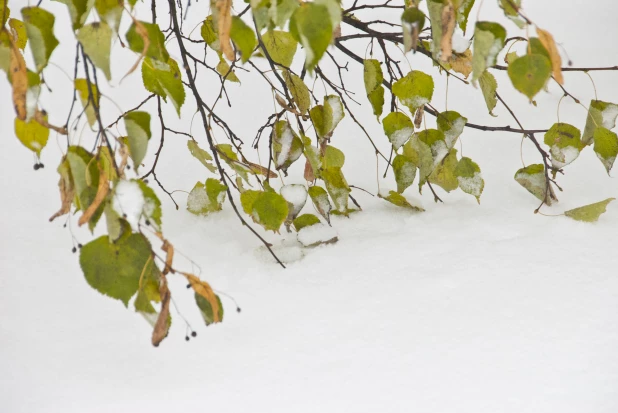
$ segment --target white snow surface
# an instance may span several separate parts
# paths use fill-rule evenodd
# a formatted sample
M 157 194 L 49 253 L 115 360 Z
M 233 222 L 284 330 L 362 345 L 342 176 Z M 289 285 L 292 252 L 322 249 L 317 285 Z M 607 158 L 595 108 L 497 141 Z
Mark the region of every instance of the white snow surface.
M 45 169 L 32 170 L 32 154 L 13 135 L 14 114 L 10 87 L 4 76 L 0 80 L 0 122 L 4 133 L 0 143 L 2 209 L 0 258 L 0 413 L 204 412 L 327 413 L 614 413 L 618 412 L 618 278 L 615 248 L 618 231 L 618 202 L 611 203 L 597 223 L 588 224 L 561 217 L 545 217 L 532 213 L 540 202 L 512 179 L 524 160 L 527 165 L 542 161 L 532 143 L 514 134 L 465 129 L 456 148 L 479 164 L 486 184 L 480 202 L 459 190 L 448 193 L 433 187 L 445 203 L 435 203 L 427 186 L 419 196 L 416 181 L 403 195 L 420 197 L 427 212 L 413 214 L 354 188 L 352 194 L 364 211 L 330 218 L 340 241 L 315 248 L 300 248 L 294 234 L 266 232 L 246 218 L 288 263 L 284 271 L 246 228 L 241 227 L 227 199 L 222 211 L 201 218 L 186 211 L 186 193 L 174 192 L 179 211 L 151 179 L 163 207 L 163 234 L 176 247 L 174 266 L 197 273 L 219 293 L 225 309 L 224 323 L 205 327 L 185 279 L 175 274 L 168 275 L 174 302 L 170 334 L 157 349 L 150 345 L 151 326 L 131 307 L 97 293 L 86 283 L 72 248 L 71 232 L 83 245 L 94 237 L 86 227 L 63 226 L 64 217 L 48 223 L 47 218 L 60 207 L 56 168 L 65 148 L 65 137 L 52 134 L 41 154 Z M 589 40 L 618 37 L 616 2 L 599 0 L 589 7 L 565 7 L 559 0 L 526 1 L 526 15 L 564 44 L 575 66 L 614 66 L 617 58 L 604 43 Z M 618 195 L 618 180 L 610 179 L 590 146 L 557 179 L 564 192 L 556 191 L 561 202 L 541 210 L 550 215 Z M 237 70 L 242 85 L 227 86 L 233 108 L 219 103 L 220 115 L 245 142 L 244 153 L 253 163 L 260 161 L 249 147 L 253 136 L 272 112 L 269 87 L 262 79 Z M 347 155 L 343 171 L 351 184 L 377 194 L 376 175 L 384 188 L 395 186 L 392 170 L 382 179 L 386 163 L 380 158 L 378 175 L 374 148 L 347 113 L 331 139 Z M 432 106 L 457 111 L 474 123 L 497 126 L 516 124 L 503 107 L 495 107 L 496 119 L 488 115 L 481 91 L 450 79 L 447 106 L 445 81 L 429 58 L 407 54 L 414 68 L 432 74 L 436 83 Z M 184 140 L 167 134 L 156 175 L 168 190 L 188 190 L 212 175 L 188 154 Z M 555 111 L 563 92 L 552 81 L 536 98 L 537 108 L 509 85 L 506 73 L 496 73 L 501 95 L 527 129 L 547 129 L 555 120 Z M 146 95 L 138 70 L 118 85 L 138 56 L 116 46 L 113 57 L 115 82 L 110 86 L 99 76 L 102 92 L 125 110 L 137 106 Z M 48 111 L 50 124 L 63 125 L 72 96 L 66 77 L 52 66 L 45 69 L 45 79 L 54 94 L 41 88 L 41 106 Z M 180 121 L 171 102 L 163 105 L 169 128 L 192 133 L 201 142 L 207 142 L 199 121 L 189 125 L 196 108 L 189 89 Z M 367 101 L 362 106 L 350 105 L 380 150 L 388 157 L 391 146 Z M 565 73 L 565 88 L 584 103 L 595 97 L 589 82 L 582 73 Z M 617 72 L 593 72 L 600 99 L 618 101 Z M 66 4 L 45 1 L 42 6 L 56 13 L 56 37 L 72 36 Z M 503 22 L 510 36 L 523 34 L 507 21 L 497 2 L 485 2 L 480 15 L 483 20 Z M 143 165 L 152 166 L 160 132 L 153 99 L 141 108 L 152 114 L 152 137 Z M 564 98 L 559 116 L 583 128 L 587 116 L 580 106 Z M 363 66 L 351 61 L 345 75 L 345 86 L 363 95 Z M 59 46 L 50 59 L 71 74 L 75 48 Z M 82 119 L 70 141 L 92 149 L 95 137 Z M 282 178 L 286 184 L 304 183 L 302 157 Z M 204 18 L 200 1 L 185 22 L 186 35 Z M 102 121 L 108 125 L 120 115 L 116 106 L 104 98 Z M 214 102 L 213 86 L 199 76 L 198 85 L 209 105 Z M 199 334 L 186 343 L 185 324 L 176 307 Z M 137 16 L 150 19 L 149 3 L 137 2 Z M 300 72 L 306 49 L 299 48 L 292 67 Z M 367 41 L 345 42 L 362 57 Z M 370 19 L 399 19 L 400 11 L 386 16 L 371 10 Z M 157 2 L 163 27 L 167 27 L 166 2 Z M 8 5 L 17 17 L 24 1 L 11 0 Z M 260 163 L 267 165 L 268 151 L 262 137 Z M 471 12 L 467 35 L 472 33 L 478 5 Z M 125 16 L 119 31 L 123 37 L 132 21 Z M 180 57 L 172 40 L 166 44 L 173 58 Z M 213 129 L 219 143 L 227 142 L 220 129 Z M 104 218 L 93 235 L 105 235 Z M 426 114 L 427 128 L 435 128 L 435 119 Z M 187 44 L 199 56 L 204 45 Z M 301 213 L 317 213 L 309 201 Z M 243 310 L 240 314 L 226 295 L 232 296 Z M 331 46 L 330 50 L 344 64 L 345 58 Z M 217 55 L 209 53 L 209 63 L 217 65 Z M 148 235 L 160 255 L 160 242 Z M 345 35 L 356 31 L 341 24 Z M 270 180 L 279 191 L 280 178 Z M 319 80 L 314 91 L 323 94 Z M 30 51 L 25 58 L 33 68 Z
M 135 231 L 138 227 L 139 221 L 144 210 L 145 200 L 141 188 L 137 182 L 125 180 L 120 180 L 114 190 L 114 195 L 112 205 L 114 210 L 121 216 L 125 216 L 125 218 Z
M 298 233 L 298 239 L 302 245 L 308 247 L 312 246 L 316 246 L 322 243 L 334 242 L 337 237 L 337 231 L 330 226 L 322 223 L 309 226 L 302 228 Z

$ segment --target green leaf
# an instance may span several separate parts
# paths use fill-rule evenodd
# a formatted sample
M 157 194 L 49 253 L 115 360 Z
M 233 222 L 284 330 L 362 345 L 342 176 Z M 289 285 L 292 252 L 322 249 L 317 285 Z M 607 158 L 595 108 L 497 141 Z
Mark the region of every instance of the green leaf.
M 75 190 L 75 205 L 78 210 L 85 210 L 90 204 L 91 200 L 90 193 L 96 193 L 96 188 L 98 185 L 98 168 L 96 162 L 93 162 L 93 155 L 80 146 L 70 146 L 67 151 L 66 159 L 70 169 L 70 173 L 73 179 L 73 183 Z
M 41 125 L 35 119 L 31 119 L 28 123 L 17 118 L 16 117 L 14 126 L 15 128 L 15 134 L 22 144 L 34 152 L 39 156 L 42 149 L 46 146 L 50 133 L 49 129 Z M 43 117 L 47 120 L 47 114 Z
M 21 10 L 22 15 L 26 28 L 28 40 L 30 38 L 30 48 L 32 52 L 37 71 L 39 72 L 46 67 L 52 53 L 59 43 L 57 38 L 54 35 L 54 28 L 55 18 L 53 14 L 39 7 L 26 7 Z
M 233 70 L 224 58 L 220 55 L 220 60 L 216 67 L 217 72 L 226 80 L 237 83 L 240 83 L 240 81 Z
M 616 198 L 608 198 L 606 200 L 577 208 L 569 210 L 564 213 L 566 216 L 575 220 L 587 222 L 596 222 L 599 218 L 606 210 L 607 205 Z
M 90 100 L 90 93 L 92 92 L 94 103 L 98 107 L 100 98 L 100 94 L 95 84 L 90 83 L 90 88 L 87 79 L 79 79 L 75 79 L 74 84 L 75 88 L 78 92 L 79 97 L 85 112 L 88 122 L 91 127 L 97 123 L 97 118 L 94 106 Z
M 198 160 L 211 172 L 215 173 L 217 169 L 212 163 L 208 162 L 213 159 L 211 155 L 205 150 L 201 149 L 198 145 L 196 141 L 192 140 L 187 140 L 187 146 L 192 156 Z
M 616 119 L 618 116 L 618 106 L 617 104 L 596 100 L 591 100 L 588 114 L 582 138 L 582 141 L 586 146 L 592 143 L 595 130 L 599 127 L 603 127 L 609 130 L 613 129 L 615 127 Z
M 86 20 L 91 10 L 94 5 L 94 0 L 53 0 L 67 5 L 71 19 L 73 31 L 77 30 L 82 27 Z
M 268 10 L 268 16 L 274 25 L 283 28 L 290 18 L 293 13 L 299 6 L 299 2 L 296 0 L 280 0 L 276 1 L 271 1 L 270 6 Z
M 151 137 L 151 132 L 150 127 L 151 117 L 149 113 L 141 111 L 133 111 L 128 113 L 123 117 L 128 136 L 128 145 L 131 158 L 133 160 L 135 169 L 137 170 L 141 164 L 147 152 L 148 142 Z
M 383 73 L 379 61 L 375 59 L 364 59 L 364 82 L 367 96 L 372 106 L 374 115 L 379 119 L 383 111 L 384 99 L 384 87 L 382 86 L 383 78 Z
M 595 130 L 593 137 L 594 141 L 594 150 L 598 158 L 601 160 L 609 175 L 609 173 L 618 155 L 618 135 L 615 133 L 603 127 L 600 127 Z
M 425 144 L 430 148 L 432 156 L 433 162 L 433 169 L 448 155 L 449 151 L 445 138 L 445 135 L 442 131 L 434 129 L 427 129 L 416 134 L 419 141 Z
M 143 215 L 149 223 L 153 226 L 156 231 L 160 231 L 162 223 L 162 214 L 161 203 L 159 199 L 156 195 L 153 189 L 150 187 L 140 179 L 135 180 L 138 184 L 142 192 L 144 199 Z
M 478 203 L 480 204 L 480 197 L 484 188 L 484 183 L 479 166 L 469 158 L 465 157 L 462 157 L 455 168 L 454 173 L 457 178 L 460 187 L 464 192 L 476 197 Z
M 419 107 L 430 102 L 433 95 L 434 87 L 433 77 L 420 71 L 412 70 L 406 76 L 397 81 L 393 86 L 392 91 L 395 96 L 414 113 Z
M 289 122 L 281 120 L 275 123 L 272 134 L 273 160 L 274 159 L 276 170 L 284 169 L 282 170 L 287 171 L 288 167 L 300 157 L 303 152 L 303 145 L 302 141 L 292 129 Z
M 303 153 L 313 172 L 316 177 L 319 177 L 319 173 L 322 167 L 320 156 L 318 152 L 318 147 L 312 146 L 311 139 L 303 135 L 303 142 L 304 148 Z
M 201 27 L 201 35 L 204 40 L 207 44 L 209 46 L 216 52 L 220 52 L 220 43 L 219 38 L 216 27 L 215 27 L 212 15 L 209 15 L 204 21 Z
M 468 119 L 462 116 L 458 112 L 452 111 L 444 111 L 446 112 L 439 113 L 437 117 L 437 128 L 444 133 L 447 148 L 452 149 L 457 140 L 463 131 Z
M 459 6 L 457 10 L 457 20 L 460 28 L 463 32 L 465 34 L 467 26 L 468 18 L 470 12 L 476 0 L 459 0 Z
M 397 150 L 408 141 L 414 132 L 414 127 L 411 120 L 404 113 L 398 112 L 390 112 L 383 120 L 383 129 L 394 149 Z
M 146 53 L 146 57 L 160 61 L 160 62 L 169 64 L 171 59 L 165 47 L 165 38 L 158 25 L 141 21 L 140 22 L 146 30 L 148 39 L 150 43 Z M 144 39 L 136 32 L 136 25 L 134 21 L 125 35 L 130 49 L 135 52 L 141 54 L 144 48 Z
M 441 46 L 442 34 L 443 29 L 442 20 L 443 10 L 445 6 L 445 2 L 442 0 L 428 0 L 427 5 L 431 26 L 431 32 L 432 36 L 431 47 L 432 54 L 434 58 L 439 59 L 441 50 Z
M 284 80 L 288 88 L 301 115 L 306 113 L 310 106 L 310 95 L 309 91 L 307 87 L 301 78 L 294 74 L 284 69 L 283 74 Z
M 378 194 L 378 197 L 387 201 L 394 205 L 405 208 L 410 209 L 417 212 L 424 212 L 425 210 L 418 206 L 412 205 L 404 196 L 397 192 L 391 190 L 387 196 L 381 195 L 383 194 Z
M 564 123 L 556 123 L 544 134 L 544 143 L 550 146 L 550 151 L 552 159 L 552 164 L 554 168 L 559 169 L 571 163 L 578 157 L 580 152 L 583 147 L 581 140 L 581 134 L 579 130 L 570 124 Z
M 90 58 L 95 65 L 103 71 L 108 81 L 111 80 L 110 61 L 112 30 L 105 22 L 95 22 L 82 27 L 77 34 L 77 38 L 83 47 L 85 52 Z
M 11 18 L 9 21 L 9 26 L 14 37 L 16 45 L 21 49 L 24 50 L 27 44 L 28 39 L 25 24 L 21 21 L 17 19 Z
M 423 30 L 425 22 L 425 15 L 416 7 L 410 7 L 405 9 L 401 17 L 402 29 L 403 33 L 404 51 L 406 53 L 413 49 L 415 49 L 418 41 L 418 37 L 421 31 Z M 434 2 L 429 2 L 430 12 Z
M 208 178 L 204 184 L 197 182 L 187 198 L 187 210 L 196 215 L 206 215 L 213 212 L 220 211 L 226 195 L 227 186 L 223 185 L 218 179 Z
M 325 220 L 330 224 L 330 212 L 332 208 L 328 196 L 327 192 L 322 187 L 316 186 L 312 186 L 308 189 L 308 193 L 316 209 L 320 215 L 324 217 Z
M 496 58 L 504 46 L 506 35 L 506 30 L 499 24 L 492 22 L 477 22 L 475 29 L 473 48 L 473 55 L 472 64 L 473 72 L 472 81 L 474 82 L 484 73 L 486 69 L 496 64 Z
M 297 42 L 290 33 L 282 31 L 273 30 L 265 33 L 262 37 L 262 41 L 270 58 L 276 63 L 289 68 L 292 63 L 297 47 Z
M 336 209 L 341 213 L 347 214 L 348 208 L 348 198 L 351 191 L 347 182 L 340 168 L 331 167 L 333 168 L 324 168 L 321 172 L 321 176 L 325 183 L 327 191 L 332 199 Z
M 396 155 L 392 162 L 392 166 L 396 181 L 397 185 L 397 192 L 402 193 L 412 184 L 416 176 L 417 166 L 407 156 L 403 155 Z
M 267 230 L 271 230 L 277 232 L 287 217 L 289 211 L 288 202 L 280 195 L 275 192 L 255 191 L 246 191 L 241 194 L 241 203 L 245 212 L 251 216 L 255 222 L 262 226 Z
M 457 149 L 451 149 L 449 153 L 437 166 L 428 178 L 428 181 L 441 187 L 447 192 L 457 189 L 459 186 L 458 178 L 455 174 L 456 167 L 458 166 L 457 153 Z
M 122 224 L 124 223 L 129 226 L 128 231 L 131 232 L 129 224 L 125 221 L 121 219 L 120 215 L 115 211 L 110 203 L 107 203 L 104 209 L 104 212 L 108 234 L 109 241 L 110 243 L 114 242 L 122 236 L 125 230 L 125 226 Z
M 342 168 L 344 164 L 345 160 L 345 156 L 342 151 L 330 145 L 326 146 L 324 155 L 321 160 L 323 168 Z
M 194 292 L 194 297 L 203 319 L 207 327 L 215 322 L 213 310 L 212 305 L 207 299 L 200 295 Z M 218 308 L 219 318 L 219 322 L 223 321 L 224 310 L 220 299 L 218 295 L 215 295 L 219 309 Z
M 510 63 L 508 69 L 508 74 L 514 87 L 519 91 L 525 95 L 531 100 L 545 85 L 551 76 L 551 61 L 546 57 L 539 54 L 530 54 L 521 57 Z
M 342 9 L 340 0 L 314 0 L 315 4 L 324 6 L 328 9 L 331 25 L 334 31 L 340 24 L 342 20 Z
M 177 62 L 171 58 L 165 64 L 149 58 L 145 58 L 142 64 L 142 77 L 144 86 L 147 90 L 160 96 L 167 102 L 168 96 L 180 117 L 180 110 L 185 100 L 186 95 L 180 71 Z
M 232 23 L 230 33 L 230 37 L 240 51 L 243 63 L 249 59 L 257 45 L 257 40 L 254 32 L 248 25 L 243 22 L 241 18 L 237 16 L 232 16 Z
M 124 8 L 124 0 L 95 0 L 95 7 L 102 21 L 104 21 L 117 33 L 119 28 L 122 15 Z M 141 49 L 138 51 L 141 52 Z
M 412 163 L 418 167 L 419 171 L 419 188 L 425 184 L 427 179 L 434 169 L 434 164 L 432 152 L 429 146 L 420 140 L 418 134 L 414 134 L 410 140 L 404 145 L 403 153 Z
M 292 15 L 290 19 L 290 32 L 295 39 L 301 43 L 305 50 L 306 58 L 305 67 L 311 72 L 318 63 L 329 45 L 332 38 L 333 27 L 329 10 L 326 6 L 307 2 L 300 5 Z
M 301 230 L 302 228 L 321 223 L 318 217 L 312 214 L 303 214 L 294 219 L 293 224 L 297 232 Z
M 6 22 L 10 15 L 10 9 L 8 6 L 8 2 L 6 2 L 2 1 L 1 3 L 0 1 L 0 15 L 2 19 L 1 24 L 2 28 L 4 26 Z
M 545 167 L 541 164 L 533 164 L 518 170 L 515 175 L 515 180 L 538 199 L 545 202 L 550 207 L 557 199 L 551 187 L 546 185 L 545 174 Z M 549 194 L 547 192 L 549 188 Z
M 521 5 L 521 0 L 499 0 L 499 5 L 504 11 L 505 16 L 515 23 L 520 29 L 524 28 L 526 24 L 524 20 L 519 17 L 518 11 Z
M 127 306 L 130 299 L 138 290 L 140 277 L 145 268 L 152 260 L 151 245 L 143 235 L 136 233 L 120 238 L 116 243 L 110 243 L 106 235 L 100 237 L 83 246 L 80 252 L 80 266 L 89 285 L 101 293 L 115 299 L 121 300 Z
M 486 69 L 479 78 L 479 84 L 482 92 L 490 115 L 495 117 L 493 111 L 497 103 L 496 90 L 497 92 L 497 82 L 494 76 Z

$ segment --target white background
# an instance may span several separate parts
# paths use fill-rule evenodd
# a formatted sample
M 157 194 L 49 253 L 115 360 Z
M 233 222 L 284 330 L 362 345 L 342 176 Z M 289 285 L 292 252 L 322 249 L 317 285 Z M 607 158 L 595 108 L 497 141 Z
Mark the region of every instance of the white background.
M 226 312 L 225 322 L 205 329 L 183 279 L 170 279 L 176 306 L 198 332 L 198 337 L 185 343 L 185 324 L 173 308 L 174 323 L 169 336 L 157 350 L 150 345 L 150 327 L 139 315 L 90 288 L 84 279 L 62 218 L 49 225 L 47 219 L 59 206 L 56 168 L 66 142 L 52 134 L 42 157 L 45 169 L 35 172 L 31 153 L 13 136 L 13 112 L 8 81 L 0 83 L 0 186 L 2 213 L 0 228 L 0 412 L 167 412 L 171 411 L 264 412 L 567 412 L 610 413 L 618 411 L 618 287 L 616 249 L 618 203 L 611 204 L 597 224 L 585 224 L 562 217 L 543 217 L 532 213 L 539 203 L 512 179 L 521 164 L 519 135 L 466 129 L 462 137 L 463 153 L 479 163 L 486 183 L 480 207 L 471 195 L 439 192 L 446 203 L 434 204 L 429 192 L 417 195 L 414 184 L 405 194 L 422 202 L 428 212 L 414 215 L 355 190 L 364 212 L 332 220 L 339 234 L 340 243 L 308 251 L 305 258 L 283 270 L 273 264 L 248 231 L 240 227 L 228 204 L 219 215 L 195 218 L 185 210 L 185 193 L 175 193 L 180 211 L 162 194 L 165 233 L 178 250 L 201 265 L 203 278 L 238 301 L 243 311 L 237 314 L 231 301 L 222 296 Z M 618 8 L 613 1 L 525 1 L 525 13 L 563 44 L 575 66 L 606 66 L 618 64 L 616 16 Z M 558 193 L 561 203 L 542 210 L 549 215 L 618 195 L 618 188 L 589 147 L 558 181 L 566 192 Z M 249 147 L 256 131 L 274 109 L 266 82 L 238 71 L 243 84 L 228 86 L 234 108 L 220 112 Z M 376 193 L 375 158 L 371 145 L 348 116 L 337 129 L 332 143 L 346 152 L 344 171 L 350 183 Z M 187 153 L 185 137 L 167 135 L 158 175 L 168 189 L 188 190 L 211 175 Z M 561 94 L 555 84 L 538 96 L 536 109 L 510 87 L 505 72 L 495 72 L 501 93 L 527 128 L 547 128 L 556 121 L 556 107 Z M 480 91 L 450 80 L 448 106 L 476 123 L 517 126 L 503 107 L 496 107 L 497 118 L 489 117 Z M 137 57 L 126 51 L 114 51 L 113 83 L 102 90 L 125 111 L 146 97 L 138 71 L 118 86 L 118 82 Z M 71 97 L 69 79 L 52 65 L 44 73 L 53 94 L 45 92 L 41 101 L 53 123 L 63 124 Z M 352 61 L 345 79 L 363 105 L 351 107 L 386 153 L 389 145 L 364 96 L 361 69 Z M 200 121 L 191 122 L 195 107 L 189 94 L 181 122 L 167 105 L 166 114 L 174 128 L 192 132 L 205 147 Z M 593 76 L 600 100 L 618 102 L 618 72 L 594 72 Z M 595 95 L 589 78 L 583 73 L 565 73 L 567 89 L 585 104 Z M 410 66 L 433 73 L 436 83 L 433 105 L 445 109 L 445 83 L 422 55 L 409 55 Z M 44 0 L 43 6 L 57 14 L 56 37 L 72 42 L 65 5 Z M 582 129 L 587 111 L 565 98 L 559 118 Z M 480 18 L 501 21 L 511 35 L 522 35 L 513 23 L 506 21 L 493 0 L 486 0 Z M 50 60 L 72 74 L 72 45 L 56 49 Z M 206 16 L 205 1 L 192 6 L 187 32 Z M 530 142 L 524 142 L 522 154 L 527 165 L 541 161 Z M 160 133 L 152 104 L 153 136 L 146 165 L 151 162 Z M 105 98 L 104 124 L 111 123 L 121 112 Z M 219 90 L 211 82 L 201 82 L 200 89 L 211 103 Z M 81 125 L 74 137 L 88 147 L 94 137 Z M 295 165 L 285 183 L 302 182 L 301 165 Z M 79 242 L 86 243 L 92 235 L 73 228 Z M 396 187 L 391 174 L 380 182 L 382 189 Z M 15 15 L 26 1 L 9 1 Z M 165 1 L 158 13 L 167 28 Z M 151 19 L 147 6 L 139 11 L 144 20 Z M 366 43 L 359 42 L 354 49 L 363 55 Z M 191 264 L 179 257 L 177 265 L 190 269 Z M 318 81 L 314 90 L 319 97 L 324 92 Z M 295 67 L 300 67 L 303 51 L 299 51 Z M 478 10 L 472 9 L 470 28 Z M 280 239 L 269 232 L 270 242 Z

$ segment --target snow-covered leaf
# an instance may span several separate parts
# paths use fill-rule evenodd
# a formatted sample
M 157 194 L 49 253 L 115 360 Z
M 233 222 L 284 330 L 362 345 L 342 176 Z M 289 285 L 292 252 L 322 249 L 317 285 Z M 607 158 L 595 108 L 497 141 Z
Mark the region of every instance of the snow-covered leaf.
M 589 107 L 589 110 L 582 138 L 584 144 L 588 145 L 592 143 L 595 130 L 599 127 L 603 127 L 609 130 L 613 129 L 615 127 L 616 119 L 618 116 L 618 105 L 613 103 L 596 100 L 592 100 Z
M 412 210 L 418 212 L 424 212 L 425 210 L 418 206 L 411 204 L 404 196 L 397 192 L 391 190 L 387 195 L 378 194 L 378 197 L 387 201 L 394 205 L 404 208 Z
M 594 150 L 597 156 L 601 161 L 609 174 L 618 154 L 618 135 L 615 133 L 603 127 L 600 127 L 595 129 L 593 137 L 594 141 Z
M 397 150 L 410 139 L 414 132 L 414 127 L 412 122 L 407 115 L 401 112 L 390 112 L 383 120 L 383 129 L 394 149 Z
M 575 127 L 566 123 L 556 123 L 544 134 L 544 143 L 550 146 L 550 151 L 552 159 L 552 164 L 554 168 L 560 169 L 574 161 L 578 157 L 580 152 L 583 147 L 581 140 L 581 132 Z
M 455 168 L 454 173 L 457 178 L 460 187 L 464 192 L 474 196 L 477 200 L 480 204 L 480 197 L 484 188 L 484 183 L 479 166 L 469 158 L 465 157 L 462 157 Z
M 474 38 L 472 66 L 473 70 L 472 80 L 474 82 L 484 73 L 486 69 L 496 64 L 496 59 L 499 53 L 503 49 L 506 36 L 506 30 L 497 23 L 484 21 L 476 23 Z
M 319 186 L 314 185 L 308 189 L 308 193 L 316 209 L 320 215 L 322 215 L 327 222 L 330 223 L 330 212 L 332 208 L 331 204 L 328 197 L 328 194 L 325 189 Z
M 213 212 L 220 211 L 226 195 L 227 186 L 222 184 L 219 180 L 212 178 L 208 178 L 204 184 L 197 182 L 187 198 L 187 210 L 196 215 L 206 215 Z
M 515 180 L 538 199 L 545 202 L 549 206 L 558 201 L 551 186 L 546 185 L 545 172 L 545 167 L 541 164 L 533 164 L 518 170 L 515 175 Z
M 392 93 L 413 113 L 420 107 L 430 102 L 432 98 L 434 89 L 434 82 L 432 77 L 424 72 L 413 70 L 393 84 Z

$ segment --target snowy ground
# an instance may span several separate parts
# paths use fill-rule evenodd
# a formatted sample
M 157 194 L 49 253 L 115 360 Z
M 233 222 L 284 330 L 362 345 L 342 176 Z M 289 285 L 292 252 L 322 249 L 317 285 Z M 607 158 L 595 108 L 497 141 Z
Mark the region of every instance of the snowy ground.
M 411 187 L 405 194 L 421 200 L 428 212 L 413 215 L 361 192 L 353 193 L 366 211 L 333 221 L 341 239 L 337 244 L 308 251 L 304 259 L 283 270 L 271 263 L 254 238 L 238 224 L 230 208 L 210 218 L 197 218 L 184 210 L 184 194 L 176 196 L 182 207 L 178 212 L 163 195 L 165 232 L 178 250 L 201 265 L 203 278 L 238 301 L 243 313 L 237 314 L 231 301 L 223 297 L 226 322 L 204 329 L 184 281 L 172 278 L 172 290 L 178 308 L 198 332 L 198 337 L 185 343 L 184 323 L 177 314 L 169 337 L 156 349 L 150 345 L 150 326 L 138 315 L 91 289 L 84 280 L 68 232 L 59 221 L 48 225 L 47 218 L 58 207 L 55 167 L 61 148 L 51 139 L 43 159 L 46 169 L 34 173 L 30 153 L 13 137 L 10 95 L 6 81 L 0 81 L 0 124 L 5 132 L 0 142 L 0 190 L 3 195 L 0 252 L 0 412 L 200 412 L 407 412 L 508 413 L 512 412 L 611 413 L 618 411 L 618 282 L 615 243 L 618 226 L 618 203 L 613 203 L 595 225 L 531 214 L 539 203 L 512 179 L 520 165 L 519 136 L 466 130 L 462 136 L 464 153 L 480 164 L 486 183 L 481 205 L 464 193 L 442 194 L 445 204 L 434 204 L 428 192 L 419 197 Z M 575 65 L 605 66 L 618 64 L 617 49 L 606 40 L 618 35 L 614 21 L 618 7 L 611 1 L 597 1 L 593 12 L 585 9 L 591 2 L 575 1 L 567 7 L 554 0 L 526 3 L 528 15 L 545 26 L 566 47 Z M 550 214 L 618 195 L 618 183 L 607 175 L 595 155 L 587 149 L 561 179 L 560 204 L 543 210 Z M 332 143 L 349 154 L 344 170 L 351 183 L 376 192 L 373 150 L 347 118 Z M 160 164 L 160 177 L 169 188 L 189 190 L 196 181 L 208 177 L 199 163 L 187 157 L 184 139 L 169 139 Z M 527 128 L 545 127 L 556 121 L 555 108 L 561 93 L 553 87 L 538 99 L 539 109 L 528 105 L 522 96 L 509 92 L 505 74 L 496 77 Z M 450 82 L 449 106 L 481 124 L 514 125 L 503 108 L 497 109 L 498 119 L 487 116 L 481 93 Z M 258 110 L 256 117 L 233 124 L 249 141 L 270 110 L 255 100 L 263 90 L 256 86 L 248 99 L 243 87 L 231 95 L 244 110 Z M 600 100 L 618 101 L 618 73 L 594 73 Z M 589 79 L 583 74 L 566 74 L 567 88 L 586 103 L 593 95 Z M 125 110 L 136 104 L 140 86 L 123 85 L 109 91 Z M 586 112 L 565 99 L 560 110 L 561 119 L 583 129 Z M 498 17 L 495 5 L 487 0 L 480 18 Z M 527 163 L 537 162 L 537 153 L 525 142 L 523 155 Z M 356 67 L 348 76 L 354 87 L 362 87 L 362 73 Z M 444 107 L 444 84 L 436 88 L 435 106 Z M 373 123 L 371 133 L 387 148 L 380 126 Z M 361 118 L 372 120 L 367 107 L 356 110 Z M 49 69 L 58 78 L 50 81 L 61 87 L 64 75 Z M 381 181 L 381 187 L 395 187 L 391 178 Z M 75 232 L 81 242 L 89 240 L 87 233 Z M 72 57 L 58 54 L 56 63 Z M 512 34 L 515 26 L 505 22 Z

